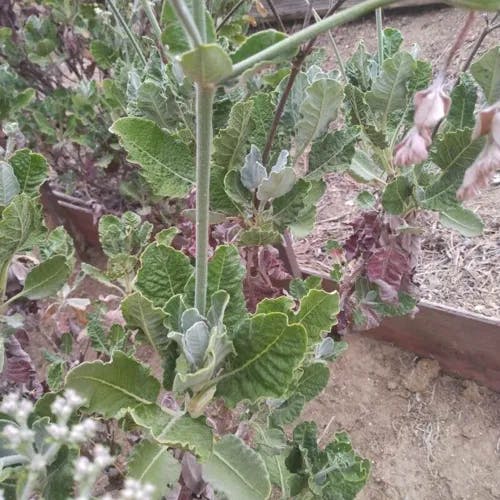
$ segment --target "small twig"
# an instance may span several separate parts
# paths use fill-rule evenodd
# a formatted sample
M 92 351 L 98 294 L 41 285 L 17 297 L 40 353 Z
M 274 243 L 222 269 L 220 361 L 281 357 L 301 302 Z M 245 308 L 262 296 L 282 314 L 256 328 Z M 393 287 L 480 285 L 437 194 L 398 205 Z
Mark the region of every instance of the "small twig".
M 243 4 L 246 0 L 241 0 L 235 4 L 226 15 L 222 20 L 218 26 L 216 28 L 217 33 L 231 18 L 235 13 Z
M 499 16 L 499 14 L 496 14 L 491 21 L 487 18 L 485 27 L 479 36 L 475 44 L 462 68 L 462 72 L 466 72 L 468 70 L 485 39 L 490 33 L 496 29 L 500 28 L 500 24 L 492 25 Z
M 120 25 L 133 45 L 134 49 L 145 66 L 147 64 L 147 60 L 139 45 L 135 36 L 124 19 L 114 3 L 114 0 L 106 0 L 116 20 Z
M 382 8 L 378 8 L 375 12 L 376 16 L 376 20 L 377 38 L 378 53 L 379 71 L 381 71 L 384 59 L 384 55 L 383 32 L 383 17 L 382 19 L 383 13 Z
M 267 0 L 267 4 L 268 4 L 271 11 L 272 11 L 273 15 L 277 22 L 279 26 L 281 31 L 285 33 L 286 29 L 283 22 L 281 17 L 274 4 L 273 0 Z

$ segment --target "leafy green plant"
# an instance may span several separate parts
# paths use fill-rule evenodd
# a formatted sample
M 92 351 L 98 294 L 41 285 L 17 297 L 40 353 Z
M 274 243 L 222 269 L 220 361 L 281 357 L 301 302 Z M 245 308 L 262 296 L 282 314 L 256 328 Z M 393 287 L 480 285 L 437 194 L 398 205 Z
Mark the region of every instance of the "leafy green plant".
M 4 343 L 12 332 L 23 324 L 18 314 L 8 315 L 7 311 L 10 305 L 22 299 L 37 300 L 53 295 L 62 287 L 69 277 L 72 265 L 72 247 L 64 230 L 60 228 L 48 232 L 43 223 L 41 207 L 39 200 L 39 187 L 45 181 L 47 173 L 47 162 L 41 155 L 33 153 L 27 149 L 21 149 L 0 162 L 0 236 L 2 243 L 0 254 L 0 365 L 3 370 L 4 363 Z M 15 280 L 16 270 L 20 289 L 6 296 L 10 276 Z M 28 264 L 23 264 L 23 257 Z
M 314 65 L 296 74 L 297 86 L 284 106 L 282 122 L 271 110 L 285 92 L 286 83 L 280 83 L 286 73 L 254 75 L 263 63 L 279 63 L 297 53 L 299 45 L 342 23 L 389 4 L 391 0 L 367 0 L 291 35 L 269 31 L 242 38 L 242 30 L 227 31 L 231 17 L 220 16 L 220 3 L 212 2 L 215 21 L 203 2 L 166 1 L 159 22 L 149 2 L 142 2 L 161 54 L 148 59 L 114 1 L 108 3 L 142 66 L 162 69 L 156 81 L 137 71 L 133 90 L 135 103 L 148 101 L 147 96 L 161 96 L 128 117 L 118 119 L 112 126 L 132 161 L 141 165 L 141 174 L 157 197 L 183 196 L 195 189 L 195 260 L 172 246 L 175 229 L 162 230 L 151 242 L 151 226 L 132 213 L 101 218 L 100 239 L 110 264 L 104 273 L 87 265 L 85 272 L 120 291 L 124 327 L 90 331 L 95 350 L 102 354 L 101 359 L 83 362 L 67 372 L 63 387 L 80 398 L 79 414 L 93 414 L 128 431 L 140 432 L 144 439 L 128 460 L 128 474 L 154 486 L 154 498 L 161 498 L 175 488 L 179 495 L 190 496 L 211 491 L 209 498 L 269 499 L 274 487 L 281 498 L 354 498 L 367 480 L 370 464 L 354 452 L 347 434 L 338 433 L 324 446 L 312 421 L 294 425 L 307 401 L 314 399 L 329 383 L 328 361 L 336 358 L 345 346 L 328 336 L 341 310 L 364 322 L 367 316 L 404 314 L 415 306 L 414 298 L 404 288 L 411 273 L 410 251 L 414 241 L 413 215 L 417 208 L 446 210 L 430 204 L 429 190 L 441 181 L 447 194 L 459 186 L 445 176 L 460 156 L 462 170 L 478 155 L 481 144 L 471 141 L 470 129 L 443 123 L 430 165 L 413 159 L 425 155 L 418 147 L 397 159 L 401 137 L 415 121 L 409 146 L 422 139 L 428 149 L 428 129 L 438 124 L 420 123 L 410 101 L 427 87 L 431 74 L 431 66 L 400 50 L 402 37 L 396 30 L 379 31 L 379 52 L 376 58 L 360 47 L 341 73 L 326 73 Z M 357 178 L 375 185 L 374 193 L 364 196 L 364 203 L 377 207 L 353 225 L 357 235 L 350 243 L 354 258 L 362 258 L 358 272 L 341 278 L 340 293 L 321 290 L 319 279 L 297 280 L 290 285 L 290 295 L 262 300 L 251 313 L 246 307 L 243 283 L 247 269 L 235 244 L 209 245 L 210 225 L 222 214 L 237 220 L 240 227 L 237 245 L 252 247 L 278 242 L 290 232 L 303 236 L 313 226 L 315 205 L 324 192 L 323 174 L 345 169 Z M 15 481 L 24 498 L 45 488 L 46 467 L 34 474 L 32 456 L 26 455 L 19 469 L 9 468 L 1 480 Z M 88 477 L 82 494 L 82 472 L 77 465 L 76 488 L 82 498 L 91 498 L 91 485 L 99 471 L 93 467 L 81 467 Z M 438 86 L 418 95 L 441 103 L 438 122 L 448 105 Z M 141 363 L 130 347 L 130 338 L 146 344 L 147 364 Z M 38 404 L 37 412 L 55 423 L 47 408 L 56 395 L 49 392 Z M 243 92 L 228 88 L 242 74 L 247 82 Z M 331 130 L 339 112 L 344 111 L 342 130 Z M 479 83 L 488 81 L 486 65 L 480 65 Z M 470 114 L 455 111 L 449 115 L 470 122 Z M 307 157 L 308 170 L 299 177 L 298 166 Z M 106 49 L 94 43 L 94 51 L 106 59 Z M 65 457 L 63 466 L 73 470 L 72 457 Z M 411 163 L 409 170 L 401 169 L 399 163 Z M 351 304 L 354 289 L 360 302 Z M 172 116 L 159 106 L 171 106 Z

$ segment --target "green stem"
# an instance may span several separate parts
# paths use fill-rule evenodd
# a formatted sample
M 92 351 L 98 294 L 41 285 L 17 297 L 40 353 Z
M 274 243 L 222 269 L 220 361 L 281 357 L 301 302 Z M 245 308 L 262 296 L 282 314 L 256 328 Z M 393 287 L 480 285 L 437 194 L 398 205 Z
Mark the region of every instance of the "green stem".
M 130 29 L 127 23 L 124 19 L 114 3 L 114 0 L 106 0 L 116 20 L 120 25 L 125 32 L 127 36 L 131 42 L 136 52 L 144 65 L 147 65 L 147 60 L 139 45 L 135 36 Z
M 191 13 L 186 5 L 183 0 L 171 0 L 174 9 L 176 13 L 179 20 L 180 21 L 189 40 L 192 48 L 202 45 L 203 41 L 199 32 L 196 24 Z
M 10 264 L 10 260 L 9 260 L 3 264 L 4 265 L 0 267 L 0 310 L 4 308 L 4 303 L 6 295 L 6 291 L 8 278 L 8 271 Z
M 296 47 L 305 42 L 331 29 L 356 19 L 371 12 L 375 9 L 395 2 L 395 0 L 365 0 L 364 2 L 345 9 L 340 12 L 326 18 L 319 22 L 305 28 L 283 40 L 269 47 L 234 65 L 232 74 L 228 78 L 236 77 L 245 71 L 264 61 L 268 61 L 273 59 L 284 52 Z
M 330 29 L 327 34 L 328 34 L 330 42 L 335 54 L 341 75 L 346 84 L 348 83 L 348 79 L 343 59 L 333 36 Z M 313 7 L 312 12 L 316 22 L 320 22 L 321 18 L 317 12 Z
M 157 40 L 161 43 L 162 31 L 155 14 L 151 5 L 150 0 L 141 0 L 142 5 Z
M 196 253 L 195 276 L 195 306 L 201 314 L 205 314 L 207 297 L 209 236 L 209 203 L 210 181 L 210 168 L 213 134 L 213 102 L 216 88 L 212 86 L 203 86 L 199 83 L 195 85 L 196 91 Z
M 383 27 L 382 8 L 377 8 L 375 12 L 376 16 L 377 41 L 378 47 L 378 53 L 379 71 L 381 71 L 382 66 L 384 59 L 384 55 L 383 32 Z
M 206 28 L 205 15 L 204 0 L 193 0 L 193 16 L 195 24 L 197 27 L 203 43 L 207 43 L 207 35 Z

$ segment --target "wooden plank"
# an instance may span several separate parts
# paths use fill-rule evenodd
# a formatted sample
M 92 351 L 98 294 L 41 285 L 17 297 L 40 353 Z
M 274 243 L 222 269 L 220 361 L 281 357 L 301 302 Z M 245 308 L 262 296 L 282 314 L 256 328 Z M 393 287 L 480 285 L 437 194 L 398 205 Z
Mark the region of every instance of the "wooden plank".
M 275 6 L 283 21 L 288 22 L 303 20 L 308 9 L 307 4 L 304 0 L 274 0 Z M 405 1 L 401 1 L 386 7 L 384 9 L 405 8 L 415 8 L 433 5 L 444 5 L 438 0 L 412 0 L 411 2 Z M 334 2 L 331 0 L 311 0 L 311 3 L 320 16 L 324 16 L 328 11 Z M 262 2 L 266 6 L 268 13 L 266 16 L 262 16 L 254 9 L 251 14 L 257 19 L 257 23 L 274 22 L 273 14 L 267 6 L 265 1 Z M 362 0 L 349 0 L 344 4 L 344 8 L 352 6 L 360 2 Z
M 419 304 L 419 311 L 413 319 L 407 316 L 387 319 L 377 328 L 360 334 L 391 343 L 403 349 L 419 355 L 437 360 L 445 373 L 473 380 L 500 393 L 500 319 L 493 319 L 481 315 L 422 300 Z M 303 276 L 317 275 L 322 278 L 324 288 L 329 291 L 336 289 L 336 285 L 327 275 L 302 267 Z

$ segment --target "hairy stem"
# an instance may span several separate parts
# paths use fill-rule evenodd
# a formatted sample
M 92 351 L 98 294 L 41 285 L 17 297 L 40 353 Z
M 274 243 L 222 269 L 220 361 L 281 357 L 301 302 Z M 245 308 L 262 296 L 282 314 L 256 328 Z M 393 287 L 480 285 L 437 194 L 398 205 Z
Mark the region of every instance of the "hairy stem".
M 199 82 L 196 86 L 196 253 L 195 276 L 195 306 L 201 314 L 205 314 L 207 297 L 208 258 L 209 244 L 209 204 L 210 182 L 210 168 L 213 134 L 213 102 L 216 89 L 212 86 L 202 86 Z
M 500 15 L 496 14 L 492 20 L 492 21 L 488 20 L 485 27 L 479 36 L 470 53 L 469 56 L 463 66 L 462 72 L 466 72 L 468 70 L 485 39 L 488 35 L 496 29 L 500 28 L 500 24 L 492 24 L 498 17 Z
M 201 45 L 203 41 L 199 32 L 196 24 L 191 13 L 186 5 L 183 0 L 171 0 L 174 9 L 176 13 L 178 18 L 181 23 L 188 38 L 192 48 Z
M 193 16 L 194 22 L 197 27 L 199 33 L 203 43 L 207 43 L 207 35 L 206 28 L 205 15 L 204 0 L 193 0 Z
M 157 39 L 161 44 L 161 39 L 162 33 L 161 28 L 151 5 L 150 0 L 141 0 L 142 5 L 146 15 L 151 25 L 153 31 Z
M 378 53 L 378 60 L 380 71 L 381 71 L 382 66 L 384 59 L 384 55 L 383 32 L 383 13 L 382 8 L 378 8 L 375 12 L 376 16 L 377 41 Z
M 140 46 L 139 45 L 135 36 L 132 32 L 128 25 L 117 8 L 113 0 L 106 0 L 117 22 L 122 28 L 125 32 L 136 52 L 144 65 L 147 65 L 147 60 Z
M 279 55 L 284 51 L 291 49 L 333 28 L 358 18 L 372 11 L 376 8 L 385 6 L 395 2 L 395 0 L 365 0 L 364 2 L 357 4 L 338 13 L 328 17 L 321 21 L 305 28 L 283 40 L 265 49 L 234 65 L 232 74 L 227 78 L 232 78 L 237 76 L 261 62 L 271 60 Z

